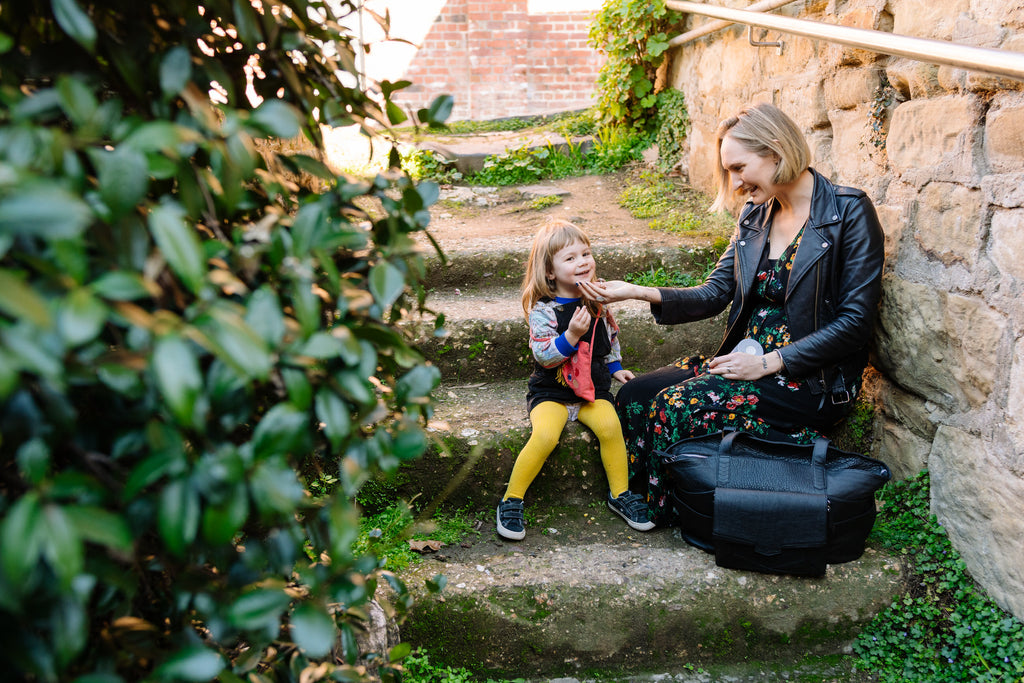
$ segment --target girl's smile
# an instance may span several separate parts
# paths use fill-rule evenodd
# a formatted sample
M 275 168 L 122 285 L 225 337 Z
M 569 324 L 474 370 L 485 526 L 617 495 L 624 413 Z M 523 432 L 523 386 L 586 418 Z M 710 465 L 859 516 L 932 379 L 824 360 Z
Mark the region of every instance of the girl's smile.
M 576 283 L 582 281 L 590 281 L 596 278 L 596 264 L 590 246 L 580 242 L 575 242 L 557 251 L 552 258 L 551 268 L 546 274 L 548 279 L 554 281 L 555 294 L 562 297 L 575 298 L 580 296 Z

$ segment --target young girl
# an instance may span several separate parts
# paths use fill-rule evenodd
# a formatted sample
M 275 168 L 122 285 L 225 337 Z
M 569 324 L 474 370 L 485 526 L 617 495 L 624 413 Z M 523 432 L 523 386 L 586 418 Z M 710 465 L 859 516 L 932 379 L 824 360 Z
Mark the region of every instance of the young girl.
M 517 541 L 525 537 L 523 495 L 556 445 L 568 419 L 577 419 L 592 430 L 599 440 L 602 461 L 609 483 L 608 505 L 633 528 L 644 532 L 654 527 L 642 497 L 627 490 L 628 475 L 625 445 L 610 389 L 612 377 L 624 383 L 633 378 L 633 373 L 622 368 L 616 325 L 610 314 L 593 303 L 582 302 L 577 283 L 596 279 L 596 265 L 586 233 L 567 221 L 554 221 L 541 228 L 533 243 L 522 287 L 522 304 L 530 326 L 530 345 L 535 359 L 534 370 L 529 379 L 527 399 L 533 434 L 515 462 L 507 490 L 497 509 L 497 532 L 504 538 Z

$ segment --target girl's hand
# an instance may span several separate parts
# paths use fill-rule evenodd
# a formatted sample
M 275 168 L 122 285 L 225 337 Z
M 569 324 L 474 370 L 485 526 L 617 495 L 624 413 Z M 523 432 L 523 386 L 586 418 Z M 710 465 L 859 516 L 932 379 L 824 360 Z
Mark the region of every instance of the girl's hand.
M 611 376 L 618 381 L 623 384 L 635 378 L 634 373 L 626 369 L 623 369 L 616 372 Z
M 592 318 L 586 307 L 580 306 L 574 313 L 569 323 L 565 336 L 567 342 L 574 346 L 578 345 L 579 341 L 589 330 Z

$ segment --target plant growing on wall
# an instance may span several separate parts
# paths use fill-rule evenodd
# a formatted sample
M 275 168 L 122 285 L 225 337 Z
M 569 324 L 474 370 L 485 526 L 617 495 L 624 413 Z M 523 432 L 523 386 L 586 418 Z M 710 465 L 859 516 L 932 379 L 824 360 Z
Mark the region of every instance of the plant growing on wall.
M 316 0 L 21 0 L 0 6 L 0 660 L 12 681 L 311 680 L 312 673 L 348 681 L 358 677 L 355 628 L 379 581 L 396 589 L 390 607 L 401 613 L 409 601 L 403 585 L 351 550 L 360 526 L 351 499 L 369 475 L 419 455 L 427 446 L 422 426 L 438 376 L 392 323 L 423 296 L 412 234 L 424 228 L 439 190 L 394 171 L 363 184 L 336 177 L 317 158 L 299 153 L 257 153 L 262 140 L 303 135 L 318 146 L 321 123 L 397 122 L 405 117 L 387 98 L 402 84 L 381 83 L 379 103 L 356 85 L 354 48 L 327 3 Z M 337 484 L 335 495 L 310 497 L 303 487 L 325 471 Z M 418 116 L 442 121 L 451 102 L 442 99 Z M 366 200 L 380 202 L 376 218 L 360 210 Z M 315 179 L 318 192 L 296 183 L 300 175 Z M 353 2 L 331 3 L 351 13 Z
M 597 87 L 598 102 L 597 106 L 600 122 L 605 125 L 621 124 L 648 131 L 654 124 L 652 111 L 656 103 L 655 82 L 658 68 L 664 61 L 671 29 L 680 19 L 679 13 L 669 10 L 663 0 L 607 0 L 598 13 L 589 33 L 589 44 L 607 56 L 598 78 Z

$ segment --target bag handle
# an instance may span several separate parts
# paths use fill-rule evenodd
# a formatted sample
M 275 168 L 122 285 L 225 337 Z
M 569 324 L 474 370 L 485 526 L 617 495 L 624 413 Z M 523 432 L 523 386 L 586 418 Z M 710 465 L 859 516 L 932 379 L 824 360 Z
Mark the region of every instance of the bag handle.
M 815 490 L 826 491 L 826 464 L 827 452 L 830 441 L 827 437 L 820 437 L 815 440 L 810 464 L 812 471 L 812 482 Z M 719 447 L 718 462 L 717 484 L 721 487 L 727 485 L 729 480 L 731 453 L 735 440 L 741 432 L 737 430 L 729 430 L 724 433 Z

